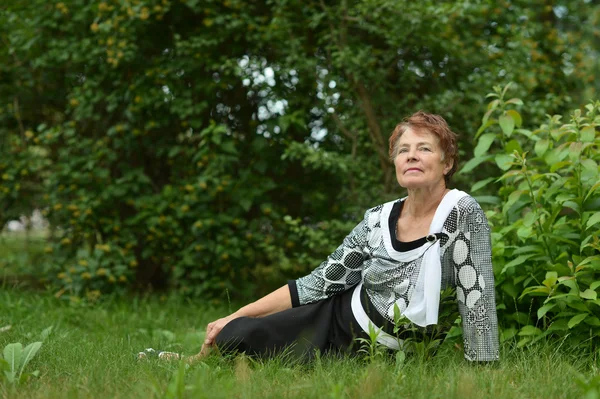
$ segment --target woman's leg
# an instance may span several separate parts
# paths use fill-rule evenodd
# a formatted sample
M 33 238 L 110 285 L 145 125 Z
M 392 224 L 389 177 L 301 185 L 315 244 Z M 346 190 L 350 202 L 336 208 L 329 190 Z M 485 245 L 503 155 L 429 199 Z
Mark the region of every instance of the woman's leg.
M 245 353 L 250 356 L 265 357 L 271 357 L 285 352 L 299 358 L 311 358 L 316 350 L 326 352 L 330 345 L 329 340 L 334 304 L 332 300 L 328 299 L 323 301 L 290 309 L 261 318 L 250 318 L 244 317 L 233 320 L 225 326 L 216 339 L 217 346 L 222 353 Z

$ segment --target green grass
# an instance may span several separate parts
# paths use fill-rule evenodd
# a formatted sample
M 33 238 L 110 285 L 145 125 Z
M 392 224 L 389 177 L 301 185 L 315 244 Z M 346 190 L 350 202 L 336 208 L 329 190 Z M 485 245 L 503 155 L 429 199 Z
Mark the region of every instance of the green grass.
M 109 299 L 93 307 L 62 301 L 49 294 L 4 288 L 0 292 L 0 327 L 12 324 L 12 329 L 0 333 L 0 349 L 12 342 L 30 343 L 39 340 L 43 329 L 53 327 L 38 354 L 28 366 L 26 371 L 40 370 L 40 375 L 12 391 L 10 386 L 0 386 L 0 396 L 14 398 L 119 398 L 178 397 L 176 387 L 182 388 L 181 397 L 200 398 L 256 397 L 347 398 L 376 396 L 386 398 L 458 398 L 481 397 L 520 398 L 571 398 L 597 394 L 598 387 L 588 391 L 577 379 L 589 380 L 598 374 L 596 359 L 577 350 L 547 343 L 530 349 L 519 349 L 510 344 L 502 345 L 502 361 L 493 366 L 471 365 L 462 359 L 462 350 L 450 347 L 425 364 L 410 356 L 402 367 L 396 367 L 392 359 L 380 359 L 372 362 L 356 358 L 324 358 L 307 365 L 292 364 L 279 359 L 262 362 L 242 358 L 228 359 L 212 356 L 201 363 L 182 370 L 183 378 L 178 378 L 178 363 L 165 363 L 158 360 L 136 361 L 137 352 L 148 347 L 171 350 L 192 354 L 199 350 L 206 323 L 226 313 L 226 309 L 214 308 L 173 296 L 162 301 L 156 298 Z

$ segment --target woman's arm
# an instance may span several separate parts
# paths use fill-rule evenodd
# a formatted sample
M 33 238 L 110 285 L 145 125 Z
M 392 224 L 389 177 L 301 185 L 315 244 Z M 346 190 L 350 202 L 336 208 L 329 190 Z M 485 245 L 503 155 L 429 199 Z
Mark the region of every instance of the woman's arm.
M 260 299 L 245 306 L 230 315 L 212 322 L 207 325 L 205 340 L 202 346 L 201 354 L 206 353 L 207 349 L 214 344 L 214 340 L 225 326 L 231 321 L 240 317 L 262 317 L 288 309 L 292 307 L 290 291 L 287 284 Z
M 362 279 L 362 273 L 367 255 L 365 250 L 367 246 L 369 233 L 379 219 L 381 206 L 367 210 L 363 219 L 345 238 L 340 246 L 312 272 L 290 284 L 292 292 L 292 303 L 294 307 L 323 300 L 343 292 L 358 284 Z
M 241 308 L 232 315 L 242 316 L 251 317 L 262 317 L 291 308 L 291 295 L 287 284 L 256 301 L 249 304 Z
M 451 257 L 457 278 L 456 285 L 458 304 L 462 322 L 465 358 L 471 361 L 491 361 L 498 360 L 499 339 L 498 334 L 498 326 L 495 302 L 494 281 L 491 259 L 491 247 L 490 228 L 484 213 L 479 204 L 471 197 L 467 197 L 468 204 L 459 202 L 460 206 L 458 225 L 460 232 L 453 245 Z

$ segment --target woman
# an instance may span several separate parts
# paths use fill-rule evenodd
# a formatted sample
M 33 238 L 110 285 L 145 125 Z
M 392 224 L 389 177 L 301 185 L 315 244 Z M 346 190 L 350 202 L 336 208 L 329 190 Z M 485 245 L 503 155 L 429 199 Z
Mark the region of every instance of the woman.
M 442 117 L 418 111 L 398 125 L 389 140 L 389 153 L 394 165 L 399 185 L 408 190 L 408 196 L 367 210 L 363 219 L 328 258 L 310 274 L 286 285 L 230 315 L 208 324 L 202 351 L 191 359 L 203 357 L 211 347 L 245 352 L 251 355 L 270 355 L 286 348 L 308 358 L 318 349 L 321 353 L 332 351 L 352 352 L 355 337 L 366 337 L 370 327 L 378 332 L 377 340 L 391 349 L 398 349 L 402 342 L 393 333 L 394 308 L 417 326 L 426 327 L 437 323 L 441 289 L 454 286 L 463 328 L 465 358 L 471 361 L 490 361 L 498 359 L 498 331 L 495 305 L 489 225 L 478 203 L 466 193 L 448 188 L 450 178 L 457 168 L 458 157 L 456 137 Z

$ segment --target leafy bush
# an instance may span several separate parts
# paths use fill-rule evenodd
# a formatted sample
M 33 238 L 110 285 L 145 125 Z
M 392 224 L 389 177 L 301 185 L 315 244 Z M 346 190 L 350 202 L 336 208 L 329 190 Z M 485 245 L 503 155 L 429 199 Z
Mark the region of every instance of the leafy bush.
M 503 89 L 496 87 L 477 135 L 475 157 L 464 165 L 461 173 L 467 173 L 483 163 L 495 164 L 498 175 L 473 183 L 472 192 L 485 191 L 491 195 L 481 195 L 479 199 L 492 205 L 492 209 L 486 213 L 492 225 L 493 257 L 498 297 L 499 318 L 504 325 L 503 340 L 517 336 L 519 345 L 531 343 L 549 335 L 568 336 L 577 342 L 597 336 L 600 332 L 600 301 L 597 296 L 600 285 L 600 150 L 600 102 L 589 103 L 583 110 L 576 109 L 572 112 L 569 121 L 563 123 L 560 116 L 548 116 L 548 122 L 533 130 L 525 129 L 521 114 L 515 108 L 523 106 L 523 102 L 516 98 L 506 99 L 508 86 Z
M 172 0 L 99 1 L 65 0 L 57 2 L 5 0 L 0 15 L 0 32 L 7 51 L 0 51 L 0 175 L 0 222 L 37 208 L 46 210 L 52 229 L 47 260 L 36 265 L 65 299 L 97 298 L 107 292 L 122 292 L 131 287 L 173 288 L 188 294 L 205 297 L 254 295 L 314 268 L 340 241 L 365 208 L 398 196 L 392 165 L 388 161 L 386 136 L 401 118 L 421 108 L 443 113 L 455 130 L 469 132 L 479 122 L 480 88 L 496 80 L 515 79 L 520 93 L 530 96 L 532 118 L 540 118 L 544 112 L 561 112 L 585 91 L 599 88 L 592 78 L 597 54 L 593 28 L 600 15 L 600 7 L 593 3 L 570 4 L 557 12 L 547 5 L 512 1 L 509 7 L 474 1 L 436 2 L 321 2 L 279 1 L 267 2 Z M 461 151 L 470 151 L 471 140 L 463 141 Z

